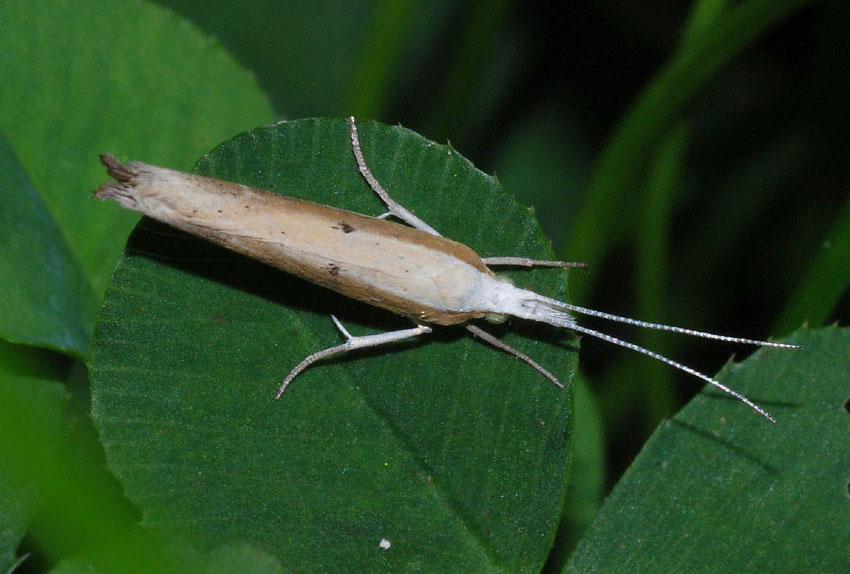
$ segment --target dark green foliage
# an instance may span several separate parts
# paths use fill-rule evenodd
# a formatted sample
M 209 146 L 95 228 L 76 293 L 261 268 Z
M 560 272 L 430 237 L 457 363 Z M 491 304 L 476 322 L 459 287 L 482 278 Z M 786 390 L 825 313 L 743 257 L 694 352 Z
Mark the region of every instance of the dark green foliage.
M 0 570 L 77 572 L 482 571 L 591 571 L 847 570 L 847 341 L 845 329 L 821 326 L 847 318 L 850 261 L 846 77 L 850 16 L 843 4 L 801 0 L 713 0 L 540 3 L 343 1 L 303 3 L 159 0 L 167 9 L 135 0 L 0 1 L 0 227 L 5 237 L 0 276 Z M 421 340 L 325 362 L 303 374 L 278 404 L 270 400 L 281 377 L 305 354 L 341 341 L 327 315 L 335 312 L 357 335 L 408 326 L 404 320 L 334 295 L 145 219 L 131 234 L 137 215 L 87 198 L 105 177 L 97 153 L 212 174 L 374 215 L 383 209 L 355 171 L 343 121 L 313 120 L 256 128 L 278 118 L 342 117 L 358 115 L 368 161 L 390 192 L 440 231 L 488 255 L 552 255 L 527 204 L 562 259 L 588 258 L 591 270 L 569 274 L 576 303 L 640 318 L 751 337 L 792 335 L 806 350 L 759 352 L 720 375 L 779 417 L 778 427 L 709 390 L 676 415 L 700 385 L 642 357 L 585 339 L 582 359 L 588 386 L 561 392 L 527 367 L 456 329 L 443 329 Z M 577 346 L 573 336 L 513 321 L 496 332 L 571 382 Z M 588 322 L 711 373 L 739 349 L 680 337 L 632 332 Z M 566 297 L 563 273 L 514 271 L 514 279 L 550 295 Z M 434 145 L 416 133 L 454 145 L 491 179 L 448 147 Z
M 759 351 L 742 364 L 729 364 L 719 375 L 721 381 L 766 405 L 780 422 L 773 426 L 711 390 L 704 391 L 674 418 L 659 427 L 607 500 L 567 566 L 566 572 L 672 572 L 759 572 L 772 571 L 841 572 L 847 568 L 850 530 L 846 529 L 849 511 L 850 447 L 847 374 L 850 369 L 850 330 L 832 327 L 798 332 L 786 341 L 805 346 L 802 351 L 787 353 L 771 349 Z

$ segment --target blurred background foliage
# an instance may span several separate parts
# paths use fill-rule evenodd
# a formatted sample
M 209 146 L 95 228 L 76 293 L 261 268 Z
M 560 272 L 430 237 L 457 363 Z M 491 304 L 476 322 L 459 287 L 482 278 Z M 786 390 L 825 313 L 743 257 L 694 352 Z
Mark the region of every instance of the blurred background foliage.
M 783 336 L 806 321 L 814 327 L 847 316 L 848 246 L 848 175 L 843 163 L 848 149 L 847 57 L 850 52 L 850 7 L 841 2 L 703 0 L 674 2 L 604 0 L 600 2 L 406 1 L 283 3 L 265 0 L 248 3 L 161 1 L 215 36 L 254 74 L 282 118 L 356 115 L 404 125 L 436 141 L 448 141 L 481 169 L 496 175 L 521 203 L 532 206 L 560 258 L 588 261 L 591 272 L 571 274 L 571 290 L 576 303 L 638 318 L 745 336 Z M 581 362 L 601 403 L 610 448 L 610 481 L 614 481 L 655 426 L 697 392 L 700 385 L 649 360 L 595 341 L 584 341 Z M 632 333 L 608 325 L 604 327 L 712 373 L 733 354 L 741 359 L 747 350 L 655 333 Z
M 211 142 L 192 130 L 184 164 L 229 135 L 271 119 L 355 115 L 391 124 L 399 123 L 439 142 L 448 141 L 483 171 L 496 174 L 521 203 L 533 207 L 559 258 L 589 262 L 591 271 L 570 274 L 573 302 L 614 313 L 735 335 L 763 338 L 783 336 L 806 322 L 814 327 L 847 318 L 850 305 L 850 206 L 846 156 L 848 151 L 847 58 L 850 53 L 850 7 L 845 2 L 804 0 L 586 1 L 565 2 L 332 0 L 317 2 L 161 0 L 158 4 L 177 13 L 214 38 L 254 77 L 272 105 L 239 117 L 226 105 L 213 102 L 206 114 L 224 126 Z M 607 442 L 607 484 L 612 486 L 660 420 L 673 415 L 702 386 L 647 359 L 594 341 L 584 341 L 580 364 L 594 394 L 581 402 L 601 414 L 603 425 L 593 433 Z M 717 371 L 732 354 L 741 359 L 747 351 L 658 333 L 639 333 L 605 324 L 605 331 L 624 336 L 709 373 Z M 26 84 L 25 76 L 1 78 L 2 129 L 30 174 L 35 160 L 21 147 L 14 118 L 30 109 L 8 107 L 9 86 Z M 49 378 L 85 380 L 78 368 L 57 357 Z M 212 79 L 197 89 L 227 98 L 230 88 Z M 116 513 L 117 524 L 134 519 L 132 508 Z M 60 37 L 67 29 L 35 30 L 42 37 Z M 27 378 L 30 369 L 11 362 L 14 376 Z M 20 348 L 3 342 L 3 356 L 19 356 Z M 158 156 L 179 168 L 172 149 Z M 10 412 L 6 422 L 12 429 L 23 414 Z M 4 30 L 0 11 L 0 34 L 26 34 L 26 30 Z M 102 279 L 93 278 L 93 292 L 102 292 Z M 80 42 L 97 42 L 94 33 Z M 473 211 L 483 206 L 458 206 Z

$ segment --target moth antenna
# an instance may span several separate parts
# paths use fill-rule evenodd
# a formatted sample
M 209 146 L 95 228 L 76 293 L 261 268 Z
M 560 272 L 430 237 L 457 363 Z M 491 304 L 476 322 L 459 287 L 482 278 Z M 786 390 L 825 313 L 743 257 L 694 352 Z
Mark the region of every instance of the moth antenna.
M 569 329 L 648 356 L 692 376 L 699 378 L 742 402 L 772 422 L 777 423 L 776 419 L 763 409 L 744 396 L 716 380 L 692 368 L 640 346 L 580 325 L 570 316 L 570 311 L 637 326 L 685 334 L 722 341 L 753 344 L 781 348 L 800 348 L 795 345 L 776 343 L 724 336 L 667 325 L 650 323 L 575 306 L 528 291 L 522 290 L 523 294 L 515 299 L 521 303 L 512 313 L 517 316 L 550 324 L 559 327 Z
M 775 418 L 762 408 L 743 395 L 710 377 L 692 368 L 635 344 L 620 339 L 579 325 L 572 325 L 571 329 L 577 332 L 582 333 L 615 345 L 635 351 L 662 362 L 674 368 L 701 379 L 742 402 L 772 422 L 777 423 Z M 642 322 L 634 322 L 639 325 Z
M 786 349 L 798 349 L 803 348 L 798 345 L 742 338 L 722 335 L 689 329 L 676 326 L 648 322 L 581 307 L 555 300 L 549 301 L 562 309 L 589 316 L 649 329 L 672 332 L 702 338 L 725 342 L 735 343 Z

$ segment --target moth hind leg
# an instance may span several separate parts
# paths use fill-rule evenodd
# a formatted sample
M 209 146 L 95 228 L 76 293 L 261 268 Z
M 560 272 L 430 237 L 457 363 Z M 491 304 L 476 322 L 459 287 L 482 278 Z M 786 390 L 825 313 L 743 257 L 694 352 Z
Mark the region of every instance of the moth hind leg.
M 290 371 L 281 384 L 275 397 L 276 400 L 280 398 L 292 381 L 301 373 L 316 362 L 337 355 L 360 349 L 374 347 L 423 335 L 433 332 L 430 326 L 420 324 L 413 328 L 371 335 L 359 336 L 352 336 L 334 315 L 330 316 L 336 326 L 346 339 L 344 343 L 313 353 L 306 357 Z
M 361 147 L 356 124 L 353 116 L 349 116 L 348 120 L 352 150 L 358 166 L 359 171 L 370 187 L 380 198 L 388 208 L 388 212 L 379 217 L 383 218 L 393 216 L 415 228 L 440 237 L 439 232 L 394 200 L 376 179 L 366 163 Z
M 557 377 L 527 355 L 521 351 L 505 343 L 486 331 L 475 325 L 468 324 L 464 327 L 476 337 L 524 362 L 533 368 L 542 375 L 560 388 L 564 388 L 564 386 Z

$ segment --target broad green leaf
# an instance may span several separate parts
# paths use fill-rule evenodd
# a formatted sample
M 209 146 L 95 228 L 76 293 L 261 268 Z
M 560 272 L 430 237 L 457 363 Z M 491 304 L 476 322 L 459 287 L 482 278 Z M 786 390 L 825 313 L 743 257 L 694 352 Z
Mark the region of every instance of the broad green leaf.
M 465 8 L 454 0 L 384 0 L 365 2 L 361 0 L 335 0 L 332 4 L 325 2 L 281 2 L 274 0 L 253 0 L 248 4 L 229 0 L 155 0 L 158 4 L 169 6 L 218 39 L 240 61 L 248 64 L 280 113 L 291 118 L 348 114 L 397 121 L 399 96 L 415 94 L 418 86 L 435 86 L 433 74 L 422 74 L 423 69 L 435 65 L 434 47 L 446 45 L 445 38 L 451 35 L 453 45 L 470 33 Z M 440 102 L 438 94 L 432 93 L 418 105 L 416 115 Z M 442 53 L 437 68 L 446 69 L 451 53 Z M 451 132 L 457 140 L 457 125 Z
M 5 572 L 9 572 L 19 562 L 15 552 L 25 534 L 29 515 L 32 511 L 36 498 L 32 492 L 23 485 L 6 476 L 6 472 L 0 469 L 0 569 Z
M 277 404 L 271 399 L 281 378 L 306 355 L 341 341 L 328 316 L 332 313 L 357 334 L 409 327 L 409 321 L 369 307 L 145 219 L 132 236 L 111 281 L 97 328 L 91 362 L 93 412 L 111 467 L 149 523 L 181 527 L 210 543 L 244 539 L 277 556 L 285 566 L 304 571 L 423 570 L 432 571 L 535 571 L 541 567 L 551 544 L 564 495 L 569 456 L 571 391 L 558 389 L 522 362 L 471 339 L 462 328 L 443 328 L 422 340 L 317 364 L 299 377 Z M 377 177 L 397 200 L 449 237 L 463 241 L 483 255 L 552 256 L 531 214 L 508 197 L 499 185 L 450 148 L 432 143 L 405 129 L 365 123 L 360 126 L 365 155 Z M 345 121 L 305 120 L 256 129 L 221 146 L 199 163 L 199 172 L 375 216 L 384 208 L 359 175 L 350 148 Z M 569 383 L 576 359 L 570 336 L 516 321 L 495 331 Z M 517 283 L 554 297 L 564 297 L 562 274 L 548 270 L 513 272 Z
M 0 0 L 0 115 L 0 127 L 97 293 L 101 294 L 126 237 L 137 219 L 133 214 L 116 212 L 105 215 L 96 202 L 86 199 L 102 177 L 96 154 L 110 152 L 185 168 L 212 145 L 244 129 L 273 119 L 273 112 L 250 74 L 242 69 L 217 44 L 174 15 L 145 3 L 129 0 L 106 2 L 94 0 L 35 0 L 28 2 Z M 41 262 L 34 259 L 28 272 L 37 275 L 41 270 Z
M 850 330 L 833 327 L 796 333 L 786 341 L 805 346 L 801 351 L 762 349 L 742 363 L 727 365 L 719 379 L 765 406 L 780 421 L 776 426 L 714 390 L 706 390 L 670 421 L 659 428 L 604 504 L 601 512 L 578 547 L 566 572 L 846 572 L 850 567 L 850 504 L 847 485 L 850 480 L 850 425 L 847 408 L 850 373 Z
M 56 444 L 62 430 L 62 416 L 67 397 L 62 385 L 55 380 L 60 371 L 45 356 L 49 352 L 0 341 L 0 462 L 0 556 L 0 571 L 7 572 L 18 562 L 16 551 L 42 498 L 44 489 L 43 476 L 38 473 L 45 467 L 45 462 L 53 459 L 58 448 Z
M 125 550 L 123 555 L 110 554 L 99 549 L 63 561 L 58 567 L 51 570 L 51 574 L 108 574 L 118 571 L 130 571 L 140 574 L 162 574 L 191 572 L 195 574 L 282 574 L 283 568 L 272 556 L 246 544 L 235 544 L 223 545 L 207 551 L 198 548 L 184 537 L 170 533 L 146 533 L 147 534 L 134 549 L 135 555 Z M 148 547 L 143 549 L 142 543 Z
M 13 342 L 45 347 L 84 356 L 88 351 L 97 303 L 95 295 L 42 201 L 18 163 L 2 134 L 0 134 L 0 235 L 7 238 L 4 249 L 0 253 L 0 300 L 2 304 L 0 315 L 0 338 Z
M 159 574 L 166 572 L 205 572 L 209 573 L 280 572 L 280 565 L 268 555 L 245 545 L 217 548 L 207 553 L 173 532 L 158 532 L 136 527 L 128 515 L 125 502 L 118 497 L 113 484 L 106 484 L 100 460 L 93 462 L 76 435 L 81 429 L 66 417 L 67 393 L 61 381 L 66 378 L 67 362 L 64 357 L 38 349 L 0 342 L 0 500 L 0 572 L 10 572 L 15 565 L 32 568 L 32 557 L 15 555 L 26 532 L 47 562 L 63 561 L 57 572 L 129 572 Z M 66 560 L 68 552 L 83 553 Z
M 359 0 L 337 0 L 332 4 L 324 2 L 282 2 L 275 0 L 252 0 L 249 4 L 230 0 L 155 0 L 160 4 L 184 15 L 208 33 L 217 37 L 240 62 L 248 62 L 278 110 L 290 117 L 303 117 L 310 114 L 330 115 L 357 111 L 345 108 L 350 98 L 349 92 L 359 70 L 358 66 L 373 50 L 367 45 L 373 41 L 383 44 L 383 38 L 375 38 L 375 31 L 371 23 L 373 18 L 381 19 L 374 2 L 363 2 Z M 395 30 L 385 30 L 382 34 L 393 35 Z M 389 54 L 389 63 L 396 60 L 394 54 Z M 386 61 L 375 64 L 388 66 Z

